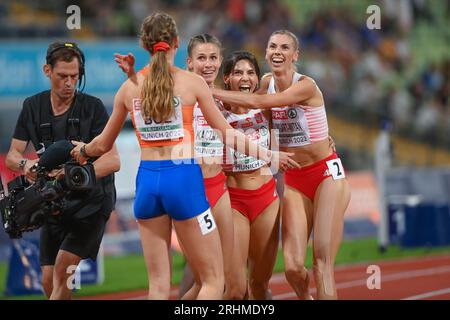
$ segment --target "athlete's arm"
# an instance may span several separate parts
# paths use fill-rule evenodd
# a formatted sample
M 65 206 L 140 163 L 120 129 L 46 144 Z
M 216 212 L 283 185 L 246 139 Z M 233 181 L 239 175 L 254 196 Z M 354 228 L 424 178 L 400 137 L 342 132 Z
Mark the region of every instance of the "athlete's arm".
M 252 141 L 242 133 L 232 128 L 220 112 L 215 105 L 209 88 L 204 79 L 197 75 L 193 75 L 192 84 L 196 93 L 198 103 L 207 122 L 211 127 L 220 131 L 223 140 L 225 144 L 244 154 L 254 157 L 269 163 L 274 159 L 280 163 L 289 167 L 299 167 L 299 165 L 288 157 L 293 155 L 292 153 L 274 152 L 260 146 Z
M 72 141 L 72 143 L 77 146 L 71 151 L 71 155 L 82 164 L 86 163 L 87 158 L 80 154 L 80 150 L 84 145 L 84 154 L 93 157 L 102 155 L 111 150 L 118 135 L 119 135 L 127 116 L 127 111 L 125 103 L 126 89 L 128 81 L 126 81 L 120 88 L 115 96 L 113 111 L 102 133 L 93 139 L 88 145 L 81 142 Z
M 303 79 L 292 85 L 287 89 L 285 91 L 273 94 L 250 94 L 241 92 L 216 89 L 211 89 L 214 96 L 215 97 L 227 103 L 253 109 L 262 108 L 260 109 L 286 106 L 307 101 L 309 99 L 316 93 L 316 86 L 312 79 L 308 78 L 303 78 Z

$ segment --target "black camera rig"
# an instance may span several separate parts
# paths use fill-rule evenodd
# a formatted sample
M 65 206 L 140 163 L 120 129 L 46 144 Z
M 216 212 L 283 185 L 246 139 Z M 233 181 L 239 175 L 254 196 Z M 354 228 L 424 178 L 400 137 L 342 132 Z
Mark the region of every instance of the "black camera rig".
M 32 231 L 42 226 L 47 218 L 52 215 L 58 215 L 64 212 L 66 208 L 66 202 L 65 197 L 70 193 L 86 193 L 92 191 L 96 184 L 95 170 L 91 163 L 82 166 L 70 159 L 70 151 L 73 147 L 69 141 L 62 140 L 55 143 L 47 149 L 38 162 L 33 168 L 37 175 L 36 181 L 31 185 L 23 175 L 17 177 L 9 182 L 7 186 L 8 193 L 5 194 L 1 180 L 0 181 L 0 211 L 3 225 L 10 238 L 20 238 L 23 232 Z M 53 169 L 64 169 L 64 175 L 62 179 L 48 176 Z

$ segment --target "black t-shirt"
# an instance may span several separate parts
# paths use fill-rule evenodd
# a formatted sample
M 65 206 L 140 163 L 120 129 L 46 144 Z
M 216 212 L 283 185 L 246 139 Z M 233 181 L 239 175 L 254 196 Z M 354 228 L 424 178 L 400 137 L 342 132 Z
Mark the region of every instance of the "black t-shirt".
M 53 115 L 50 98 L 50 89 L 25 99 L 22 110 L 19 116 L 14 133 L 13 138 L 24 141 L 32 142 L 38 154 L 43 150 L 44 142 L 40 125 L 46 118 L 50 120 L 51 124 L 51 135 L 54 142 L 63 139 L 73 139 L 68 132 L 73 130 L 68 130 L 69 126 L 67 122 L 69 118 L 79 117 L 79 129 L 74 131 L 79 135 L 78 139 L 88 144 L 94 138 L 101 133 L 109 118 L 108 114 L 102 101 L 95 97 L 82 93 L 77 93 L 71 106 L 64 114 L 56 117 Z M 99 211 L 108 216 L 114 207 L 115 199 L 114 174 L 111 174 L 107 176 L 97 180 L 97 188 L 88 195 L 70 194 L 67 197 L 70 209 L 67 210 L 69 214 L 79 218 L 85 217 Z M 82 204 L 76 204 L 77 199 L 81 199 Z
M 53 117 L 52 126 L 52 130 L 54 141 L 57 141 L 66 139 L 66 132 L 67 122 L 69 111 L 70 109 L 64 113 L 60 115 L 56 116 Z
M 42 143 L 42 139 L 39 135 L 39 126 L 41 123 L 41 109 L 43 108 L 54 118 L 50 98 L 50 90 L 48 90 L 27 98 L 23 101 L 23 107 L 17 122 L 13 138 L 24 141 L 31 141 L 34 145 L 38 139 Z M 86 127 L 80 131 L 89 132 L 88 137 L 83 137 L 83 142 L 88 143 L 96 136 L 100 134 L 108 121 L 109 117 L 102 101 L 95 97 L 82 93 L 77 93 L 71 107 L 66 113 L 72 115 L 76 103 L 81 109 L 81 120 L 80 126 Z

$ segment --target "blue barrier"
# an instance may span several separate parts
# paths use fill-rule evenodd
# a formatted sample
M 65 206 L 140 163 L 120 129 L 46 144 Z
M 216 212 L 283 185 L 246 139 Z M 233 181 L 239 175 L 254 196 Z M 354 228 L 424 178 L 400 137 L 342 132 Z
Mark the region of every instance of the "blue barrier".
M 12 240 L 11 250 L 11 254 L 8 267 L 7 284 L 5 294 L 9 296 L 43 294 L 42 281 L 42 275 L 39 260 L 39 241 L 27 239 Z M 88 259 L 82 260 L 76 270 L 80 285 L 89 284 L 97 284 L 102 283 L 104 278 L 103 257 L 103 253 L 101 249 L 96 260 Z M 73 277 L 74 281 L 74 289 L 78 289 L 75 277 Z
M 8 295 L 23 295 L 42 294 L 43 292 L 41 281 L 41 271 L 39 263 L 39 250 L 38 241 L 21 239 L 12 241 L 11 250 L 11 255 L 8 268 L 7 283 L 5 294 Z
M 439 246 L 450 245 L 450 208 L 448 203 L 439 203 L 407 201 L 405 197 L 405 201 L 392 201 L 388 203 L 389 227 L 389 237 L 391 243 L 396 243 L 404 247 L 435 246 Z

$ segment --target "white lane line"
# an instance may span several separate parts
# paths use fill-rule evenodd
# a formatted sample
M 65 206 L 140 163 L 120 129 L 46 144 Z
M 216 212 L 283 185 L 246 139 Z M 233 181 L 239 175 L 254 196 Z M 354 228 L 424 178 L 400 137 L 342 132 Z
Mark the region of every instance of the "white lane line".
M 429 292 L 413 296 L 402 299 L 403 300 L 417 300 L 424 299 L 436 296 L 438 296 L 450 293 L 450 288 L 445 288 L 447 289 L 443 289 Z
M 423 276 L 428 276 L 446 273 L 450 273 L 450 265 L 435 268 L 421 269 L 412 271 L 400 272 L 387 275 L 381 275 L 381 279 L 382 283 L 399 280 Z M 356 280 L 338 283 L 336 285 L 336 289 L 345 289 L 353 287 L 366 286 L 367 279 L 363 279 L 361 280 Z M 286 293 L 280 294 L 273 296 L 274 299 L 285 299 L 297 297 L 296 296 L 295 292 L 290 292 Z M 317 289 L 312 288 L 310 293 L 315 293 Z
M 402 278 L 412 277 L 411 272 L 414 276 L 429 275 L 422 273 L 426 270 L 436 270 L 434 269 L 425 269 L 407 272 L 396 273 L 391 275 L 383 276 L 382 281 L 386 281 L 387 278 L 390 282 L 398 279 L 402 279 L 401 275 L 406 275 Z M 352 280 L 354 281 L 343 282 L 336 285 L 338 289 L 343 289 L 352 287 L 361 286 L 366 284 L 366 280 Z M 370 263 L 366 262 L 356 264 L 340 265 L 335 267 L 335 272 L 345 272 L 345 270 L 351 268 L 365 267 Z M 270 281 L 270 284 L 276 284 L 285 282 L 286 280 L 284 273 L 278 273 L 273 275 Z M 409 261 L 413 262 L 418 260 L 415 258 L 407 259 L 402 259 L 395 261 L 380 261 L 381 267 L 386 264 L 392 265 L 404 263 Z M 293 292 L 275 295 L 273 298 L 276 299 L 283 299 L 296 297 L 296 294 Z M 147 296 L 139 296 L 127 298 L 126 300 L 140 300 L 145 299 L 148 297 Z M 430 257 L 426 257 L 425 260 L 432 260 L 444 257 L 442 256 L 432 256 Z M 170 296 L 177 295 L 179 289 L 171 289 Z M 315 293 L 317 289 L 312 288 L 310 293 Z M 416 272 L 421 272 L 417 275 L 414 274 Z M 393 275 L 394 279 L 390 279 Z

